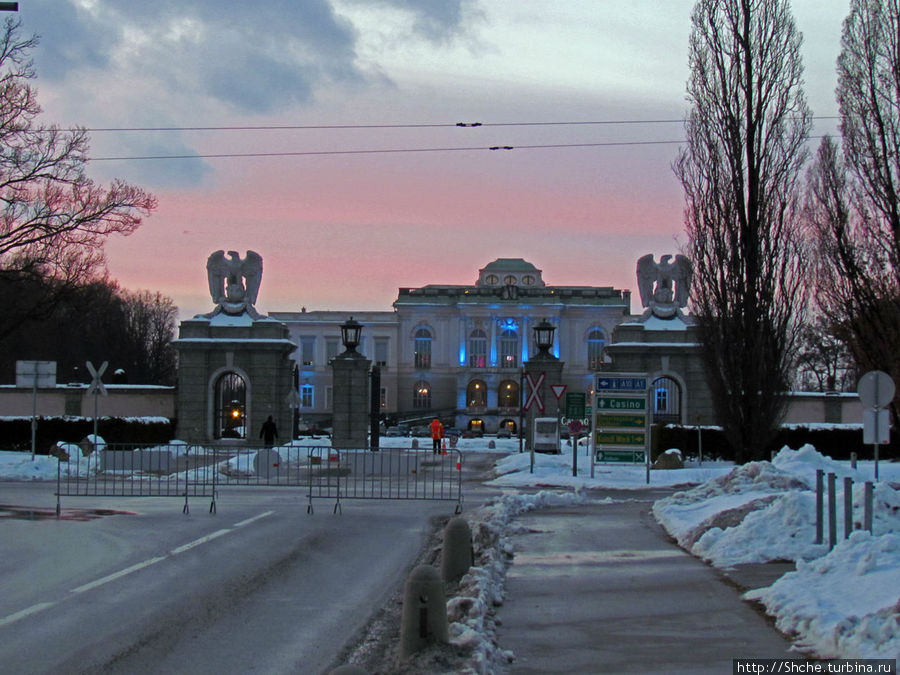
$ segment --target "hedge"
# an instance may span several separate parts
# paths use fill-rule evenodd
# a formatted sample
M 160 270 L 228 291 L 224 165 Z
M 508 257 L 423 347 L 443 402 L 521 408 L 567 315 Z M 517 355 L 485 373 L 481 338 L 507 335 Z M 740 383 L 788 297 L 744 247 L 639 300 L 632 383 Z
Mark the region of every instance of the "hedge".
M 766 459 L 786 446 L 796 450 L 807 444 L 812 445 L 822 454 L 837 460 L 849 460 L 852 452 L 861 460 L 872 459 L 873 445 L 864 445 L 861 425 L 808 426 L 793 424 L 782 427 L 776 439 L 767 448 Z M 667 449 L 678 448 L 685 457 L 698 457 L 698 426 L 665 425 L 653 428 L 653 457 Z M 733 453 L 720 427 L 699 427 L 702 434 L 702 446 L 703 458 L 713 460 L 718 459 L 733 460 Z M 879 447 L 879 459 L 896 460 L 900 457 L 900 437 L 896 430 L 892 430 L 892 442 Z
M 175 436 L 175 420 L 162 417 L 102 417 L 98 419 L 97 432 L 108 444 L 130 444 L 146 446 L 167 443 Z M 50 448 L 58 442 L 69 442 L 76 443 L 94 432 L 94 423 L 92 418 L 68 416 L 64 417 L 37 417 L 36 451 L 41 454 L 47 454 Z M 31 417 L 6 417 L 0 419 L 0 450 L 31 450 Z

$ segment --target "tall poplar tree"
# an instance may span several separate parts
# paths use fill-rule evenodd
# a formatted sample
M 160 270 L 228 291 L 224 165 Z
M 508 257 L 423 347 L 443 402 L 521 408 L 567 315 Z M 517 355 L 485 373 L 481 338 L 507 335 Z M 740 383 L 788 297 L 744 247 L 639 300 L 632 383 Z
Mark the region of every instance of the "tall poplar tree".
M 693 310 L 698 319 L 715 411 L 738 461 L 762 459 L 783 418 L 789 376 L 806 289 L 800 231 L 798 178 L 807 154 L 805 146 L 811 124 L 811 114 L 802 89 L 801 36 L 796 27 L 787 0 L 698 0 L 693 10 L 689 52 L 691 73 L 686 92 L 691 108 L 686 125 L 686 144 L 673 167 L 685 190 L 686 250 L 694 265 Z
M 852 0 L 843 29 L 836 95 L 841 119 L 842 153 L 830 138 L 823 139 L 814 165 L 809 174 L 807 216 L 818 242 L 819 262 L 818 274 L 819 302 L 851 352 L 861 373 L 874 368 L 890 373 L 900 384 L 900 194 L 900 0 Z M 895 423 L 899 418 L 900 406 L 894 405 Z

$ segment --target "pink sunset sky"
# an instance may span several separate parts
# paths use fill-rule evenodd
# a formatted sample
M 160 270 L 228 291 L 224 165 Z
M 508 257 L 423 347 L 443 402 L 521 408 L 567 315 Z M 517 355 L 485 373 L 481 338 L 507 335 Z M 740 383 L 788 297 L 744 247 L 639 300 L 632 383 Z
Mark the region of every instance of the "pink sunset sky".
M 109 274 L 127 288 L 158 290 L 174 298 L 183 318 L 211 310 L 204 261 L 215 249 L 256 250 L 265 260 L 258 307 L 261 311 L 389 309 L 399 287 L 474 283 L 478 269 L 499 257 L 523 257 L 542 269 L 548 284 L 603 285 L 634 289 L 634 267 L 639 255 L 674 253 L 683 242 L 682 190 L 670 169 L 684 131 L 677 120 L 684 116 L 691 0 L 558 0 L 552 3 L 526 0 L 262 0 L 253 3 L 204 0 L 24 0 L 18 12 L 25 32 L 43 36 L 34 54 L 46 122 L 93 129 L 91 175 L 102 183 L 118 176 L 156 193 L 160 206 L 133 236 L 108 241 Z M 806 92 L 816 116 L 834 116 L 834 65 L 848 2 L 794 1 L 792 9 L 805 40 Z M 506 146 L 518 149 L 210 158 L 222 154 L 332 152 Z M 280 126 L 451 125 L 460 122 L 543 124 L 522 126 L 314 129 L 271 129 Z M 634 144 L 525 150 L 523 145 Z M 813 134 L 834 133 L 836 121 L 820 118 Z M 617 121 L 628 124 L 547 124 Z M 176 155 L 189 159 L 132 159 Z M 228 127 L 201 131 L 187 127 Z

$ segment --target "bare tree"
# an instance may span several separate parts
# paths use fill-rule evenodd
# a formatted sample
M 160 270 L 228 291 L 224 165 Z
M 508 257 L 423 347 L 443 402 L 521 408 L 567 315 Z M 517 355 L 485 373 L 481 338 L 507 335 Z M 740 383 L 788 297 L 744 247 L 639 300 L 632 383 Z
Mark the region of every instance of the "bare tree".
M 763 457 L 783 418 L 788 382 L 805 294 L 803 242 L 799 234 L 798 177 L 806 157 L 805 145 L 812 119 L 802 88 L 801 37 L 795 26 L 787 0 L 698 0 L 693 11 L 690 44 L 691 76 L 686 89 L 691 108 L 686 127 L 687 144 L 673 167 L 686 192 L 687 253 L 693 261 L 695 291 L 692 306 L 697 316 L 716 413 L 739 462 Z
M 125 318 L 125 325 L 130 351 L 130 377 L 135 378 L 137 382 L 160 384 L 174 384 L 176 372 L 176 354 L 172 342 L 174 337 L 177 318 L 177 308 L 172 299 L 157 292 L 146 291 L 128 292 L 120 292 Z
M 19 35 L 20 21 L 7 19 L 0 34 L 0 295 L 4 300 L 0 314 L 0 336 L 26 318 L 46 315 L 66 293 L 101 273 L 105 263 L 103 243 L 110 234 L 131 234 L 155 206 L 154 196 L 119 179 L 106 188 L 96 184 L 86 175 L 85 168 L 88 159 L 88 136 L 83 128 L 64 130 L 37 122 L 41 109 L 37 101 L 37 92 L 29 82 L 36 76 L 29 53 L 37 43 L 37 37 L 23 38 Z M 21 287 L 34 292 L 21 293 Z
M 840 110 L 843 156 L 830 138 L 823 139 L 808 178 L 807 218 L 819 242 L 819 305 L 842 330 L 841 336 L 852 353 L 860 371 L 879 369 L 891 373 L 896 381 L 900 380 L 900 263 L 900 65 L 900 0 L 853 0 L 844 25 L 838 67 L 837 99 Z

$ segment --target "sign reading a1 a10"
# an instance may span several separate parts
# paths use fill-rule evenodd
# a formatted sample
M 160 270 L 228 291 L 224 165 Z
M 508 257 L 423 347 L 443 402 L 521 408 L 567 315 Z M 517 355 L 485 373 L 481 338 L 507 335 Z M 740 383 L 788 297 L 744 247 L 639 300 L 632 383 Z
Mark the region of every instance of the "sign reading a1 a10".
M 606 396 L 597 396 L 597 412 L 612 410 L 620 411 L 630 410 L 646 410 L 646 400 L 644 397 Z
M 568 392 L 566 395 L 566 412 L 565 416 L 570 419 L 583 419 L 586 415 L 586 394 L 582 392 Z
M 600 391 L 643 391 L 647 389 L 647 377 L 641 377 L 613 376 L 603 375 L 597 376 L 595 390 Z

